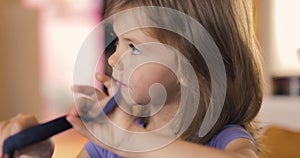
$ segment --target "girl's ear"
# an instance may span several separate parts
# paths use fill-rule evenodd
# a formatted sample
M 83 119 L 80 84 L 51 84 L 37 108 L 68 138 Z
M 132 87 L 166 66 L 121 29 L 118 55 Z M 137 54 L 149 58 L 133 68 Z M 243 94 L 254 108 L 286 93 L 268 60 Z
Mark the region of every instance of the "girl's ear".
M 178 81 L 179 79 L 179 83 L 183 86 L 187 87 L 188 83 L 187 85 L 187 80 L 181 75 L 180 74 Z

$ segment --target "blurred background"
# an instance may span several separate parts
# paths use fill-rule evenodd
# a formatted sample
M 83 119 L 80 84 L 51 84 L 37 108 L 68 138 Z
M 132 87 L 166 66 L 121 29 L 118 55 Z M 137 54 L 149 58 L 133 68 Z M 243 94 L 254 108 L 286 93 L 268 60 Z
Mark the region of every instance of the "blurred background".
M 0 113 L 0 120 L 8 119 L 21 112 L 35 115 L 42 122 L 64 115 L 68 111 L 72 98 L 71 88 L 73 81 L 73 72 L 75 60 L 83 41 L 101 19 L 103 0 L 0 0 Z M 300 144 L 300 46 L 300 21 L 298 17 L 300 13 L 300 0 L 254 0 L 254 23 L 264 60 L 263 65 L 266 85 L 265 90 L 266 95 L 258 120 L 263 128 L 264 142 L 270 151 L 263 157 L 300 157 L 300 153 L 295 152 Z M 54 137 L 56 148 L 54 157 L 58 158 L 65 157 L 75 157 L 87 140 L 71 130 Z M 103 44 L 101 35 L 99 35 L 99 45 Z

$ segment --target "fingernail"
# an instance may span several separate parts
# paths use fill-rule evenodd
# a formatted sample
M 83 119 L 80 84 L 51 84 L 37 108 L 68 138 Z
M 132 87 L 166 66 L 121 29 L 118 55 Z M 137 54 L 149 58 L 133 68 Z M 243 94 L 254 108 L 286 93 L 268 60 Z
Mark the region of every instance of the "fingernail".
M 101 75 L 98 71 L 96 74 L 96 78 L 99 80 L 101 80 L 102 76 Z
M 68 122 L 72 122 L 73 121 L 72 117 L 68 116 L 67 115 L 66 119 Z

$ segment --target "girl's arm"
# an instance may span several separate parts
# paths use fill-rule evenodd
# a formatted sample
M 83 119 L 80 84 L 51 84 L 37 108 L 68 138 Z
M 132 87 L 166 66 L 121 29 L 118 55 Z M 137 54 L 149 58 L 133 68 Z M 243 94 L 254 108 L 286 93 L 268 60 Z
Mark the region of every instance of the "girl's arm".
M 77 158 L 90 158 L 86 150 L 85 149 L 84 147 L 77 156 Z
M 192 143 L 185 141 L 179 139 L 175 141 L 167 146 L 155 151 L 143 153 L 127 153 L 116 151 L 111 151 L 126 157 L 137 158 L 163 158 L 167 157 L 178 158 L 187 158 L 185 157 L 194 158 L 200 158 L 198 157 L 208 158 L 258 158 L 256 151 L 255 145 L 247 139 L 242 138 L 231 141 L 224 150 L 220 150 L 212 148 L 197 144 Z M 90 158 L 86 150 L 82 149 L 77 158 Z M 164 136 L 160 139 L 166 139 Z M 158 140 L 158 137 L 154 138 Z
M 124 152 L 115 149 L 108 146 L 104 144 L 93 136 L 86 128 L 78 117 L 78 114 L 75 109 L 72 110 L 67 118 L 76 130 L 80 133 L 85 136 L 93 142 L 97 144 L 103 148 L 123 157 L 134 158 L 163 158 L 167 157 L 178 158 L 187 158 L 185 157 L 194 158 L 217 158 L 258 158 L 256 151 L 257 151 L 256 147 L 250 140 L 243 138 L 239 138 L 234 140 L 229 143 L 224 150 L 220 150 L 209 147 L 202 145 L 189 142 L 180 139 L 176 139 L 175 141 L 171 138 L 150 132 L 145 137 L 135 141 L 136 144 L 148 146 L 147 143 L 151 144 L 156 143 L 160 144 L 167 142 L 173 142 L 168 145 L 160 149 L 149 152 L 138 153 Z M 131 126 L 130 131 L 148 132 L 145 129 L 138 126 Z M 89 157 L 87 153 L 84 149 L 78 157 L 81 158 L 85 158 Z
M 159 158 L 171 157 L 174 158 L 182 158 L 186 157 L 193 158 L 200 158 L 198 157 L 208 158 L 258 158 L 258 157 L 256 153 L 256 148 L 254 144 L 248 140 L 243 138 L 239 138 L 230 142 L 225 149 L 226 150 L 220 150 L 205 146 L 181 140 L 177 140 L 165 147 L 158 150 L 137 155 L 133 155 L 133 157 L 146 158 L 154 158 L 152 157 Z

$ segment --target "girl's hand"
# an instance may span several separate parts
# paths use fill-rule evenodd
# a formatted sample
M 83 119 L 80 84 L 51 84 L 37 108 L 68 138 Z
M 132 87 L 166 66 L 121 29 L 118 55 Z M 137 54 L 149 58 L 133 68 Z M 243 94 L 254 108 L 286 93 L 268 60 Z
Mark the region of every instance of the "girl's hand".
M 143 128 L 139 127 L 134 123 L 135 117 L 125 112 L 118 106 L 115 107 L 115 109 L 105 116 L 96 119 L 91 121 L 83 122 L 79 116 L 82 115 L 97 116 L 101 112 L 103 108 L 107 103 L 109 99 L 113 97 L 113 91 L 111 85 L 111 80 L 108 76 L 104 75 L 97 74 L 97 80 L 104 84 L 108 89 L 108 95 L 101 91 L 95 88 L 88 86 L 74 86 L 73 91 L 77 93 L 82 94 L 80 98 L 77 99 L 67 117 L 67 120 L 72 124 L 74 129 L 86 137 L 90 140 L 106 149 L 118 154 L 122 155 L 126 154 L 115 149 L 127 142 L 129 142 L 130 136 L 126 134 L 126 131 L 136 131 L 143 130 Z M 109 144 L 110 146 L 104 145 Z
M 25 129 L 33 126 L 39 123 L 38 122 L 37 120 L 34 116 L 30 115 L 18 114 L 18 115 L 8 120 L 2 121 L 0 123 L 0 156 L 1 158 L 5 155 L 2 155 L 3 142 L 4 142 L 6 138 L 19 132 Z M 52 156 L 54 150 L 54 146 L 52 142 L 49 140 L 47 140 L 40 143 L 38 143 L 20 150 L 15 152 L 15 157 L 22 158 L 38 157 L 49 158 Z

